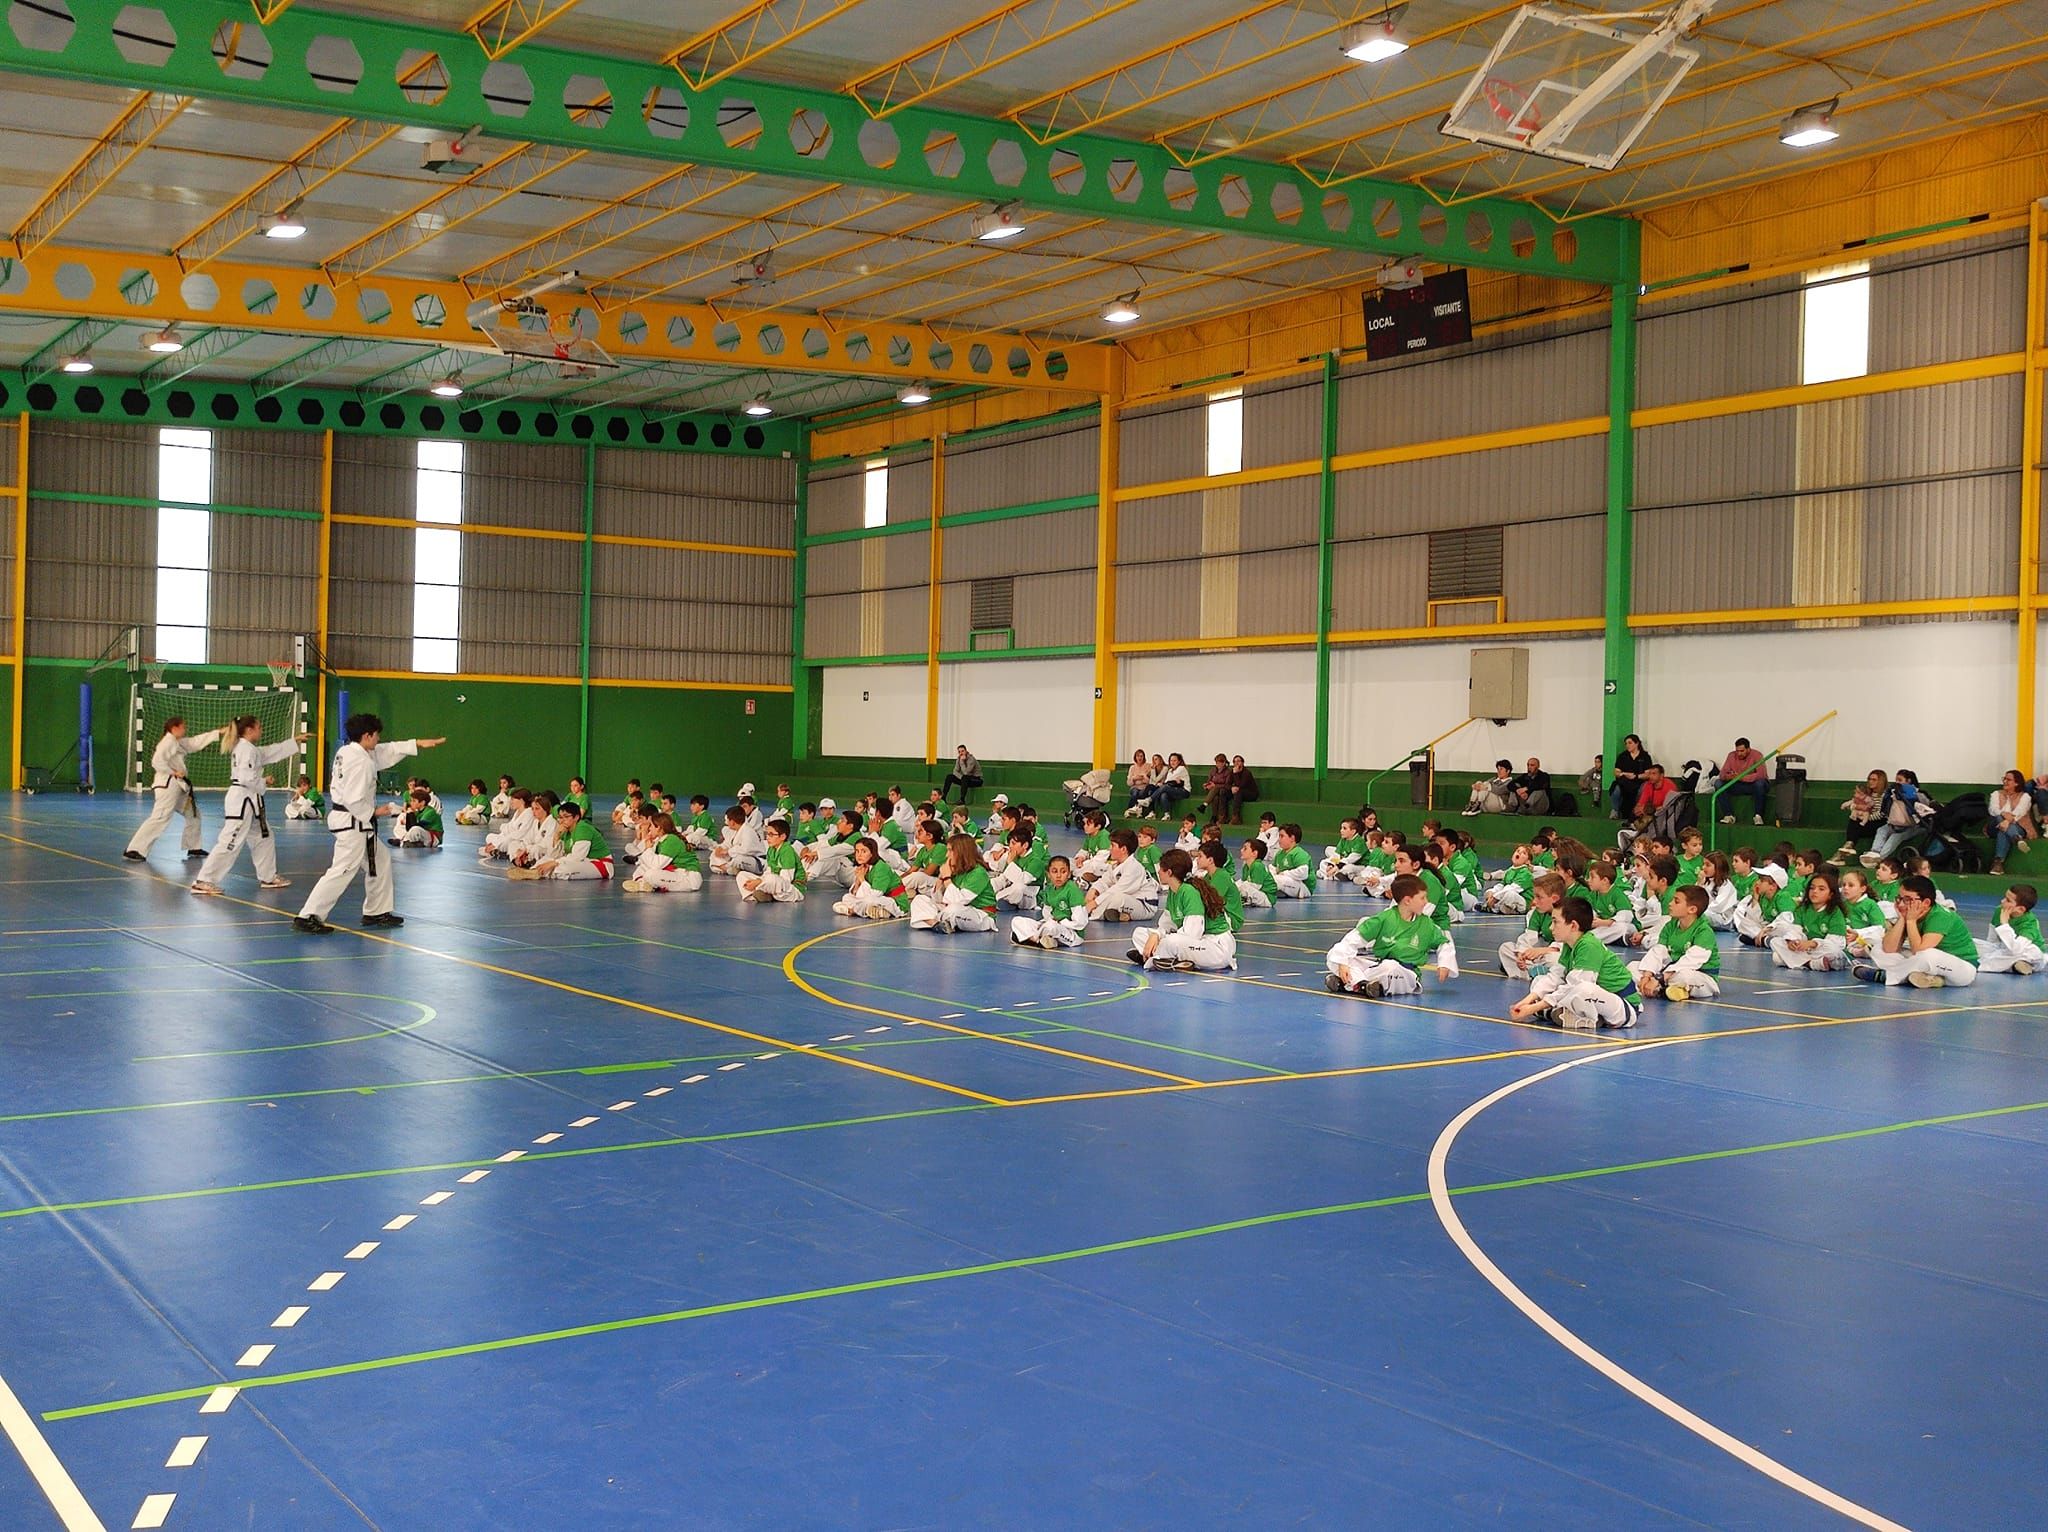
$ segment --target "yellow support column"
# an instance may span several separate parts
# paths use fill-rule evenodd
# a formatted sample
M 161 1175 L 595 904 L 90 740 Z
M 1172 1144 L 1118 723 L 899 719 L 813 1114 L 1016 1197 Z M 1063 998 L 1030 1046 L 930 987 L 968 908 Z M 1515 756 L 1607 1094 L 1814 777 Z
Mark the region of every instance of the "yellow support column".
M 938 760 L 940 691 L 939 661 L 942 615 L 942 518 L 944 502 L 944 432 L 935 432 L 931 462 L 929 547 L 927 665 L 927 704 L 925 762 L 929 767 Z
M 1103 398 L 1100 415 L 1098 466 L 1098 499 L 1092 765 L 1098 769 L 1113 769 L 1117 762 L 1117 671 L 1116 572 L 1118 547 L 1118 495 L 1120 468 L 1118 412 L 1120 395 L 1121 365 L 1111 368 L 1112 389 Z
M 12 654 L 14 671 L 11 694 L 11 785 L 18 791 L 23 785 L 23 731 L 26 678 L 26 601 L 29 507 L 29 415 L 25 410 L 17 420 L 17 450 L 12 489 L 15 501 L 14 534 L 12 545 Z
M 323 432 L 321 475 L 319 497 L 320 522 L 316 593 L 316 638 L 317 656 L 316 715 L 313 733 L 315 746 L 311 772 L 317 786 L 325 781 L 322 773 L 326 760 L 324 733 L 327 701 L 326 649 L 329 637 L 332 527 L 334 522 L 333 496 L 334 431 Z
M 2039 613 L 2041 609 L 2041 541 L 2043 418 L 2043 330 L 2048 321 L 2048 214 L 2039 200 L 2030 205 L 2024 347 L 2021 499 L 2017 626 L 2018 646 L 2015 767 L 2031 774 L 2036 770 L 2036 704 Z

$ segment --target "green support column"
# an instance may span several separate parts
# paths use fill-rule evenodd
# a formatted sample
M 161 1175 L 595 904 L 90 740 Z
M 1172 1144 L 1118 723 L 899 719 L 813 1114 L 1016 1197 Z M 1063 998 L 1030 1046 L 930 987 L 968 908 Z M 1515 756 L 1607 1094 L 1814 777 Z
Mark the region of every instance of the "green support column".
M 1330 641 L 1334 596 L 1334 544 L 1336 509 L 1335 478 L 1333 463 L 1338 425 L 1338 360 L 1334 350 L 1324 356 L 1323 367 L 1320 472 L 1320 517 L 1317 564 L 1316 701 L 1313 764 L 1317 801 L 1322 801 L 1329 771 L 1331 658 Z
M 793 545 L 791 671 L 792 699 L 792 760 L 800 765 L 808 763 L 813 753 L 813 700 L 814 670 L 804 661 L 807 576 L 809 433 L 806 427 L 796 455 Z
M 597 448 L 590 443 L 585 450 L 583 505 L 583 540 L 581 566 L 581 604 L 579 649 L 580 721 L 579 774 L 587 782 L 590 774 L 592 609 Z
M 1634 728 L 1636 653 L 1630 625 L 1633 565 L 1632 503 L 1635 469 L 1632 416 L 1635 408 L 1637 360 L 1636 318 L 1640 264 L 1640 225 L 1629 222 L 1622 252 L 1627 278 L 1612 288 L 1608 394 L 1609 421 L 1606 478 L 1605 564 L 1603 582 L 1604 667 L 1603 746 L 1609 767 L 1618 758 L 1621 739 Z

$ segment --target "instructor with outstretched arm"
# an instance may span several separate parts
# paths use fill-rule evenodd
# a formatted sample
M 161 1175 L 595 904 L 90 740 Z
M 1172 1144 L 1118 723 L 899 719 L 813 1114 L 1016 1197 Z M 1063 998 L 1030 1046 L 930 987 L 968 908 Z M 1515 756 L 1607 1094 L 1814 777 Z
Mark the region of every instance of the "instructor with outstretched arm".
M 366 869 L 362 925 L 366 927 L 398 927 L 405 922 L 393 910 L 395 896 L 389 857 L 379 857 L 376 819 L 394 812 L 394 806 L 376 804 L 377 773 L 397 762 L 445 742 L 442 738 L 380 743 L 383 722 L 376 714 L 351 715 L 346 724 L 347 741 L 335 754 L 330 778 L 327 828 L 335 838 L 331 866 L 314 887 L 292 926 L 301 933 L 324 934 L 334 929 L 324 919 L 361 869 Z

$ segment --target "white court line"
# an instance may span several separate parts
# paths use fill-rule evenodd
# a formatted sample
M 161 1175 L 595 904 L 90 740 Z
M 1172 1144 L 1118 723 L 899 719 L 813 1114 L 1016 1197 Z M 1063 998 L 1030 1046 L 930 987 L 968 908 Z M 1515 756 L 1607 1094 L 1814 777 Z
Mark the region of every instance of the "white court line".
M 106 1532 L 104 1523 L 98 1518 L 5 1379 L 0 1377 L 0 1425 L 67 1532 Z
M 451 1198 L 455 1193 L 443 1190 L 437 1191 L 422 1199 L 420 1205 L 427 1206 L 437 1206 Z
M 572 1122 L 569 1126 L 573 1128 L 583 1128 L 596 1123 L 599 1119 L 594 1116 L 587 1116 Z
M 488 1176 L 489 1171 L 485 1169 L 479 1169 L 467 1173 L 457 1179 L 460 1184 L 475 1184 Z
M 942 1021 L 949 1021 L 962 1018 L 967 1013 L 963 1012 L 951 1013 L 937 1018 Z
M 1697 1415 L 1589 1345 L 1528 1296 L 1490 1258 L 1469 1233 L 1454 1206 L 1447 1182 L 1447 1158 L 1460 1133 L 1477 1117 L 1512 1094 L 1573 1069 L 1614 1055 L 1608 1050 L 1587 1054 L 1513 1081 L 1468 1106 L 1443 1129 L 1433 1146 L 1426 1169 L 1432 1206 L 1449 1237 L 1475 1269 L 1521 1313 L 1568 1352 L 1619 1387 L 1750 1468 L 1849 1519 L 1880 1532 L 1909 1532 L 1905 1527 L 1816 1483 Z M 1632 1044 L 1626 1051 L 1632 1056 L 1645 1050 L 1693 1040 L 1680 1036 Z
M 513 1150 L 496 1157 L 496 1163 L 511 1163 L 525 1157 L 526 1150 Z
M 764 1061 L 771 1060 L 780 1056 L 781 1054 L 773 1052 L 755 1056 L 757 1061 Z
M 644 1096 L 648 1098 L 657 1098 L 670 1093 L 672 1087 L 663 1086 L 645 1092 Z
M 684 1079 L 682 1083 L 688 1085 L 700 1083 L 708 1079 L 708 1074 L 697 1074 Z
M 286 1329 L 293 1328 L 309 1311 L 307 1306 L 295 1305 L 286 1308 L 272 1321 L 271 1328 Z
M 636 1103 L 632 1100 L 626 1100 L 612 1105 L 607 1110 L 613 1112 L 623 1111 L 632 1108 Z
M 146 1496 L 131 1523 L 131 1529 L 157 1529 L 164 1526 L 176 1498 L 175 1494 L 162 1493 Z
M 728 1072 L 739 1069 L 744 1067 L 744 1061 L 739 1061 L 719 1066 L 718 1072 Z
M 344 1279 L 346 1273 L 341 1271 L 326 1271 L 315 1278 L 308 1286 L 308 1292 L 329 1292 Z
M 563 1135 L 555 1131 L 541 1136 L 532 1141 L 536 1145 L 547 1145 L 559 1140 Z
M 417 1215 L 408 1214 L 397 1216 L 382 1226 L 383 1230 L 390 1232 L 395 1232 L 403 1229 L 416 1219 Z
M 887 1032 L 890 1028 L 887 1026 L 880 1026 L 866 1029 L 868 1035 L 873 1035 Z
M 361 1242 L 346 1253 L 344 1259 L 351 1260 L 359 1260 L 364 1259 L 380 1247 L 378 1242 Z
M 248 1368 L 261 1367 L 275 1349 L 272 1344 L 259 1344 L 249 1346 L 238 1359 L 236 1365 L 240 1367 Z
M 195 1463 L 208 1440 L 207 1436 L 184 1436 L 178 1440 L 164 1466 L 171 1469 L 186 1468 Z
M 840 1034 L 831 1038 L 830 1041 L 835 1042 L 841 1042 L 853 1040 L 855 1034 Z
M 238 1388 L 231 1386 L 219 1386 L 212 1390 L 200 1407 L 199 1414 L 216 1414 L 225 1413 L 239 1393 Z

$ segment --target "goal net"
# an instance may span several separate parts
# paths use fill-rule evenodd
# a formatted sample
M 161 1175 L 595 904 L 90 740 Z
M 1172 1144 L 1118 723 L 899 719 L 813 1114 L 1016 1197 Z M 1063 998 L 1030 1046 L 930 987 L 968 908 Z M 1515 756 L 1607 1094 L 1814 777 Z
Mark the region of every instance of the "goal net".
M 262 721 L 264 742 L 273 744 L 307 730 L 308 703 L 304 694 L 289 685 L 243 685 L 150 681 L 138 677 L 131 688 L 131 734 L 126 785 L 129 791 L 148 791 L 152 782 L 150 761 L 168 719 L 183 716 L 190 736 L 217 729 L 244 715 L 252 715 Z M 225 790 L 229 776 L 229 754 L 212 745 L 188 756 L 187 771 L 192 785 L 198 790 Z M 273 783 L 288 787 L 307 766 L 303 745 L 289 759 L 268 768 Z

